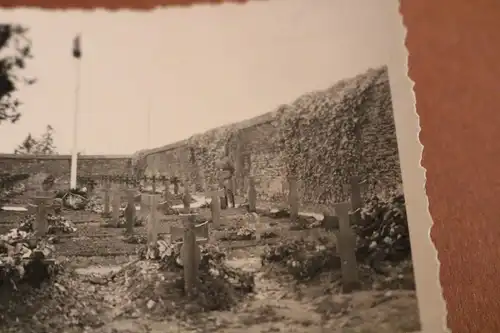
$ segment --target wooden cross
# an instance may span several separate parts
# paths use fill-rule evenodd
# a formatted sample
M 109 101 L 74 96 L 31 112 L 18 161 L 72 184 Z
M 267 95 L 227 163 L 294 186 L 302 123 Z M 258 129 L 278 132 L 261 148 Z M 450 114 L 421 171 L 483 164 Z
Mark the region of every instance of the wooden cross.
M 153 194 L 156 194 L 156 179 L 157 181 L 156 177 L 157 178 L 154 174 L 151 178 L 152 184 L 152 190 Z
M 237 141 L 236 145 L 235 158 L 234 157 L 235 163 L 235 196 L 237 191 L 240 196 L 240 191 L 243 187 L 241 183 L 243 176 L 244 158 L 245 142 L 240 137 Z
M 164 186 L 163 197 L 163 202 L 160 204 L 162 209 L 163 209 L 165 214 L 169 214 L 170 213 L 171 203 L 171 198 L 168 180 L 165 176 L 162 176 L 162 182 Z
M 181 256 L 184 272 L 185 290 L 189 298 L 190 297 L 195 296 L 198 279 L 198 271 L 201 258 L 199 247 L 196 241 L 195 226 L 194 215 L 190 214 L 184 219 L 184 229 L 183 244 L 181 250 Z
M 256 212 L 256 200 L 257 198 L 255 186 L 255 182 L 253 177 L 249 177 L 248 182 L 248 195 L 247 193 L 248 199 L 248 211 L 251 213 Z
M 255 237 L 257 242 L 259 242 L 261 240 L 262 232 L 262 225 L 260 222 L 260 218 L 258 214 L 254 212 L 252 212 L 251 214 L 250 212 L 250 217 L 251 221 L 254 226 L 255 230 Z
M 201 260 L 201 252 L 198 244 L 208 242 L 209 236 L 208 221 L 201 224 L 196 225 L 196 213 L 190 213 L 190 202 L 185 199 L 184 204 L 185 214 L 180 214 L 183 218 L 184 225 L 182 228 L 173 226 L 170 227 L 171 241 L 175 243 L 178 239 L 182 239 L 181 258 L 184 271 L 185 289 L 189 297 L 190 296 L 194 296 L 198 282 L 198 271 Z M 190 198 L 188 190 L 186 192 L 185 198 Z
M 230 188 L 233 194 L 233 196 L 236 196 L 237 194 L 237 187 L 236 178 L 233 174 L 229 180 Z
M 184 211 L 184 214 L 188 214 L 190 213 L 191 197 L 189 190 L 189 187 L 186 181 L 184 188 L 184 193 L 182 199 Z
M 54 197 L 47 192 L 43 191 L 41 192 L 37 192 L 33 200 L 33 205 L 28 206 L 28 212 L 36 214 L 36 218 L 33 226 L 36 237 L 42 237 L 46 235 L 48 230 L 48 224 L 47 215 L 48 211 L 52 205 L 53 198 Z
M 208 221 L 198 224 L 194 224 L 193 231 L 196 237 L 197 244 L 203 244 L 209 242 L 209 230 Z M 172 243 L 183 243 L 184 236 L 185 232 L 185 227 L 170 226 L 170 235 Z M 181 217 L 186 218 L 194 217 L 200 214 L 180 214 Z
M 128 189 L 127 190 L 127 206 L 124 213 L 125 213 L 126 225 L 126 231 L 129 235 L 133 233 L 134 224 L 136 215 L 135 198 L 136 189 L 134 188 L 130 188 Z
M 163 197 L 164 201 L 170 204 L 171 199 L 171 195 L 169 194 L 171 194 L 168 186 L 165 186 L 165 191 L 164 189 Z
M 220 197 L 224 195 L 224 191 L 216 188 L 216 186 L 212 185 L 211 187 L 211 191 L 206 192 L 205 195 L 206 196 L 211 198 L 211 202 L 210 204 L 212 219 L 213 224 L 214 228 L 219 228 L 221 220 L 221 216 Z
M 288 178 L 289 188 L 289 197 L 288 197 L 290 209 L 290 214 L 291 222 L 295 223 L 298 222 L 299 214 L 299 200 L 298 189 L 297 178 L 293 176 L 292 176 Z
M 109 215 L 110 211 L 110 197 L 111 183 L 108 177 L 105 177 L 104 180 L 104 196 L 103 201 L 104 199 L 103 206 L 103 215 Z
M 129 176 L 128 175 L 124 175 L 126 176 L 123 176 L 122 180 L 125 185 L 125 188 L 128 189 L 131 185 L 131 180 Z
M 92 195 L 94 192 L 95 183 L 93 178 L 89 177 L 88 176 L 86 183 L 87 190 L 89 195 Z
M 334 208 L 339 221 L 339 230 L 337 236 L 337 242 L 341 263 L 343 292 L 348 293 L 352 292 L 360 287 L 356 256 L 356 237 L 351 228 L 349 212 L 351 208 L 351 203 L 347 202 L 334 204 Z
M 162 175 L 159 174 L 157 177 L 157 180 L 158 184 L 164 187 L 164 189 L 167 189 L 166 182 L 166 177 Z M 161 192 L 162 194 L 165 192 Z
M 197 182 L 196 180 L 197 186 L 197 190 L 201 190 L 202 191 L 206 189 L 206 182 L 204 172 L 202 167 L 197 167 L 196 169 L 197 171 L 196 176 Z
M 168 178 L 164 176 L 161 176 L 160 179 L 160 181 L 164 188 L 163 195 L 164 202 L 165 201 L 169 201 L 170 199 L 170 191 L 169 185 Z
M 171 182 L 174 186 L 174 194 L 177 195 L 178 195 L 179 187 L 179 181 L 178 177 L 174 176 L 171 180 Z
M 121 203 L 120 192 L 118 183 L 113 185 L 112 200 L 112 221 L 115 225 L 117 228 L 119 225 L 120 209 Z
M 353 217 L 353 223 L 356 224 L 360 222 L 360 210 L 363 204 L 362 195 L 362 191 L 365 191 L 367 189 L 367 185 L 365 182 L 361 182 L 360 176 L 352 176 L 350 179 L 350 184 L 345 184 L 343 187 L 344 191 L 350 191 L 350 200 L 352 207 L 351 207 L 353 214 L 352 219 Z
M 156 214 L 158 202 L 158 196 L 153 194 L 141 194 L 141 203 L 144 203 L 141 209 L 141 214 L 143 207 L 147 209 L 148 216 L 147 223 L 147 233 L 148 247 L 152 247 L 156 246 L 157 241 L 158 237 L 158 220 Z
M 142 193 L 139 193 L 136 195 L 134 200 L 139 200 L 139 208 L 140 206 L 139 217 L 140 215 L 142 219 L 143 218 L 147 217 L 147 212 L 148 208 L 147 208 L 145 200 Z

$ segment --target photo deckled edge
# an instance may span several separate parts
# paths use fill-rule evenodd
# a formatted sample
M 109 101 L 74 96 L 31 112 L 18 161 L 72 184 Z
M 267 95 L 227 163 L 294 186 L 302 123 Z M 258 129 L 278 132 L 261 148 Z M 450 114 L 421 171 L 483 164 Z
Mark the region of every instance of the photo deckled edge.
M 416 106 L 416 99 L 413 87 L 414 83 L 409 76 L 408 51 L 406 47 L 407 29 L 397 6 L 398 12 L 394 17 L 400 17 L 398 25 L 394 30 L 399 32 L 399 38 L 394 38 L 394 48 L 395 54 L 389 70 L 397 137 L 404 191 L 406 201 L 409 227 L 412 247 L 412 258 L 414 265 L 414 270 L 422 333 L 441 332 L 451 332 L 447 327 L 447 312 L 439 277 L 439 271 L 440 265 L 436 249 L 430 236 L 433 221 L 430 214 L 428 200 L 425 188 L 426 183 L 425 168 L 421 165 L 423 146 L 419 139 L 420 127 L 419 117 Z

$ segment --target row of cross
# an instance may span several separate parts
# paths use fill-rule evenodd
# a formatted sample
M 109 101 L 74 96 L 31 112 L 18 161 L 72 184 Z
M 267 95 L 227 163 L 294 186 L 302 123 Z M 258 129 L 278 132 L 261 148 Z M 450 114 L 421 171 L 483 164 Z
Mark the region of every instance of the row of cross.
M 175 176 L 171 177 L 161 176 L 149 176 L 135 177 L 128 175 L 97 175 L 95 176 L 82 176 L 78 177 L 78 181 L 82 183 L 95 183 L 96 181 L 100 181 L 104 183 L 108 183 L 129 184 L 139 184 L 141 181 L 155 183 L 164 183 L 169 182 L 173 184 L 180 183 L 180 179 Z
M 345 291 L 355 289 L 359 284 L 358 270 L 355 252 L 356 244 L 356 237 L 351 227 L 351 223 L 360 222 L 360 209 L 362 205 L 361 193 L 367 186 L 361 182 L 359 177 L 351 177 L 350 182 L 344 186 L 344 190 L 350 192 L 350 201 L 339 203 L 333 205 L 338 223 L 335 231 L 327 225 L 324 226 L 326 232 L 334 232 L 337 236 L 337 243 L 341 260 L 343 286 Z M 208 224 L 196 225 L 194 217 L 199 214 L 190 211 L 189 188 L 185 189 L 184 211 L 182 215 L 184 222 L 184 227 L 171 227 L 170 232 L 172 240 L 183 238 L 183 263 L 185 274 L 186 290 L 190 293 L 196 288 L 197 274 L 197 264 L 200 260 L 198 244 L 208 241 Z M 141 208 L 146 208 L 148 219 L 147 225 L 148 233 L 148 241 L 150 245 L 156 243 L 157 237 L 157 225 L 159 221 L 154 212 L 159 208 L 158 196 L 154 195 L 142 194 Z M 291 221 L 298 220 L 300 203 L 297 179 L 292 177 L 288 179 L 289 191 L 288 203 L 290 208 Z M 224 193 L 220 190 L 213 187 L 204 194 L 211 197 L 211 207 L 213 227 L 218 228 L 220 221 L 220 203 L 219 199 Z M 37 229 L 41 231 L 46 229 L 45 212 L 48 197 L 40 192 L 35 199 L 35 205 L 38 219 L 41 223 Z M 129 206 L 133 211 L 126 212 L 127 232 L 133 232 L 133 216 L 136 215 L 134 201 L 135 192 L 130 189 L 127 194 Z M 254 183 L 250 182 L 247 194 L 248 208 L 249 212 L 255 212 L 257 197 Z M 113 211 L 118 212 L 120 204 L 118 193 L 114 193 Z M 105 202 L 109 208 L 109 188 L 105 188 Z M 127 183 L 127 178 L 123 176 L 124 183 Z M 115 178 L 117 183 L 121 178 Z M 160 179 L 150 177 L 148 179 Z

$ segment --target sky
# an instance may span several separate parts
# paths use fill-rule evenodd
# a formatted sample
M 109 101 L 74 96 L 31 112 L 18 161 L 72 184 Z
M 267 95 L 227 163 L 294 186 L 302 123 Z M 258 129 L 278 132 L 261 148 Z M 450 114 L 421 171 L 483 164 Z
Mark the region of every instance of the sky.
M 0 23 L 20 23 L 30 28 L 28 35 L 32 42 L 33 59 L 29 61 L 23 74 L 37 78 L 37 84 L 21 87 L 18 96 L 23 103 L 21 119 L 13 125 L 5 122 L 0 124 L 0 153 L 11 153 L 27 134 L 41 135 L 48 123 L 55 129 L 54 139 L 59 154 L 70 154 L 73 146 L 73 115 L 78 107 L 78 150 L 86 154 L 130 154 L 142 149 L 158 147 L 181 140 L 214 127 L 250 118 L 273 110 L 281 104 L 291 102 L 304 93 L 327 88 L 340 79 L 354 76 L 372 67 L 388 65 L 390 73 L 394 57 L 401 56 L 401 18 L 398 11 L 399 1 L 347 0 L 274 0 L 252 2 L 245 4 L 201 5 L 157 9 L 153 11 L 51 11 L 28 9 L 0 10 Z M 71 53 L 73 39 L 79 32 L 82 37 L 82 59 L 75 60 Z

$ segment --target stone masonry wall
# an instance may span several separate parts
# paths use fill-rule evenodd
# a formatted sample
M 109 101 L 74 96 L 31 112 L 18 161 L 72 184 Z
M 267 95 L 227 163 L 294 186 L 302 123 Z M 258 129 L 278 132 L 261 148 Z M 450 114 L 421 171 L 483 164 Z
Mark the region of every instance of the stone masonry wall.
M 71 162 L 71 155 L 39 156 L 16 155 L 10 154 L 0 154 L 0 173 L 22 174 L 27 173 L 31 175 L 27 185 L 29 189 L 38 185 L 33 183 L 37 181 L 44 175 L 52 174 L 56 179 L 56 188 L 66 188 L 69 186 Z M 119 155 L 115 156 L 84 155 L 79 157 L 78 162 L 78 176 L 103 175 L 120 175 L 130 173 L 132 164 L 131 157 Z
M 79 176 L 124 174 L 126 173 L 173 176 L 186 179 L 200 191 L 207 189 L 207 185 L 216 184 L 215 162 L 227 153 L 235 163 L 237 191 L 241 194 L 246 193 L 248 176 L 254 176 L 259 200 L 285 203 L 287 194 L 287 175 L 295 175 L 299 180 L 299 192 L 302 204 L 316 206 L 348 199 L 342 188 L 352 174 L 359 174 L 369 185 L 368 195 L 385 190 L 394 189 L 402 184 L 388 73 L 386 67 L 376 69 L 371 69 L 353 78 L 341 80 L 327 89 L 302 95 L 289 105 L 282 105 L 275 110 L 245 121 L 216 128 L 181 141 L 151 150 L 143 150 L 131 156 L 79 156 Z M 71 156 L 67 155 L 49 156 L 25 156 L 0 154 L 0 172 L 19 173 L 28 173 L 33 176 L 51 173 L 57 178 L 57 185 L 68 188 Z M 356 128 L 360 128 L 360 135 L 356 135 Z
M 242 122 L 213 129 L 201 134 L 194 135 L 186 140 L 148 151 L 142 151 L 136 157 L 134 165 L 143 172 L 158 173 L 168 176 L 188 177 L 200 190 L 215 182 L 215 161 L 228 153 L 236 165 L 237 190 L 241 193 L 246 190 L 246 178 L 254 175 L 259 200 L 285 202 L 287 193 L 287 174 L 295 175 L 299 180 L 299 190 L 302 203 L 308 205 L 326 204 L 347 199 L 342 187 L 355 172 L 370 184 L 367 196 L 380 191 L 394 189 L 402 184 L 388 73 L 385 67 L 370 70 L 353 78 L 342 80 L 325 90 L 305 94 L 289 105 L 282 105 L 276 110 Z M 361 129 L 359 137 L 355 135 L 356 127 Z

